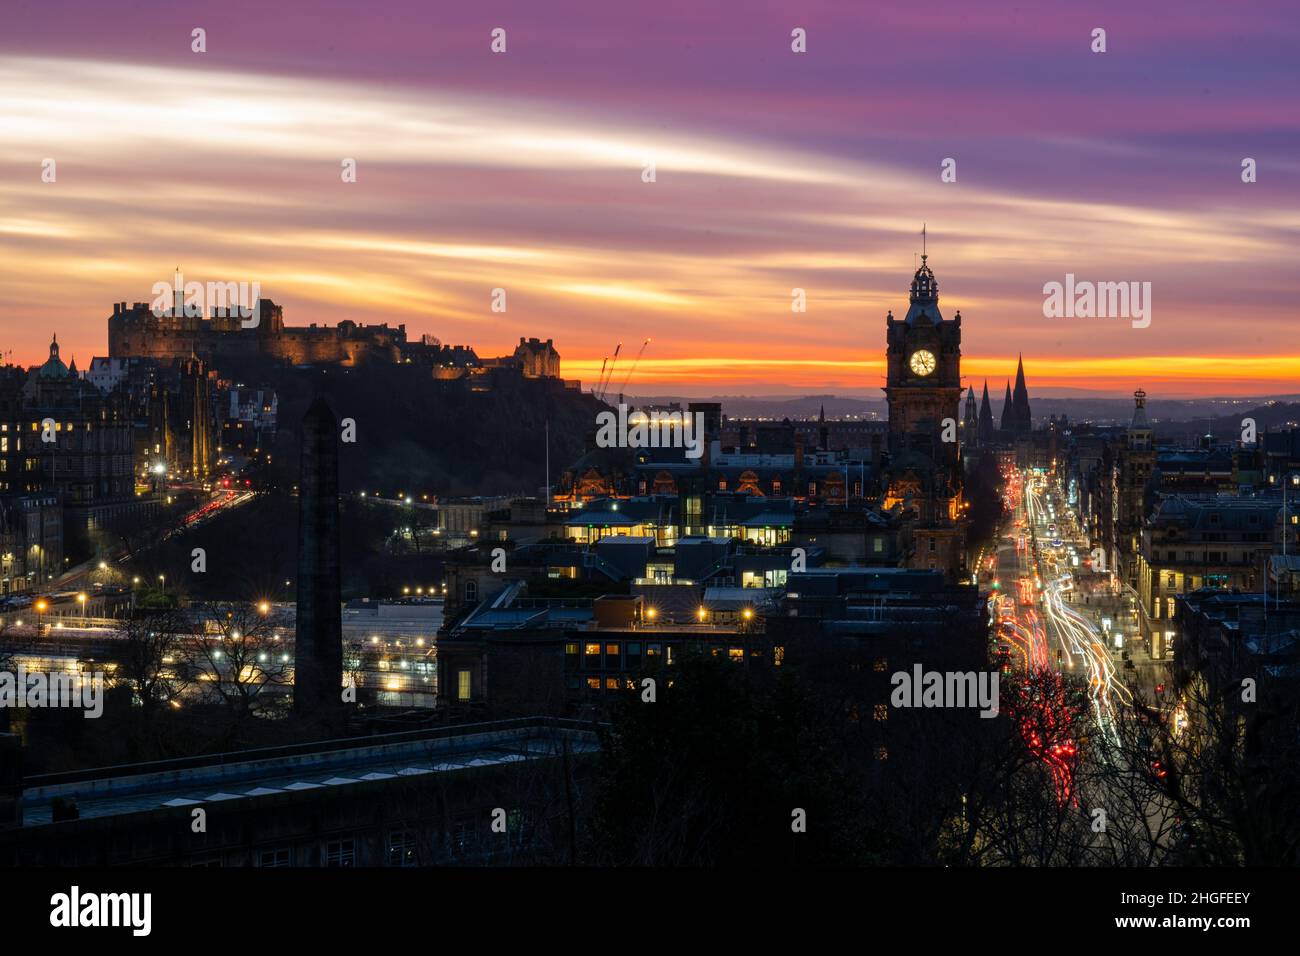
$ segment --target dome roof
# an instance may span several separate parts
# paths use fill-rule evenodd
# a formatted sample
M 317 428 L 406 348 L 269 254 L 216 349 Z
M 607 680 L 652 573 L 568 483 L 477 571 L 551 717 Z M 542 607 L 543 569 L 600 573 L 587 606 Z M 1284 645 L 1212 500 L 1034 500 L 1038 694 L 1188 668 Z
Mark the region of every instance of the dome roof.
M 57 341 L 57 334 L 51 342 L 49 358 L 37 371 L 38 378 L 45 379 L 68 378 L 70 374 L 68 368 L 61 360 L 59 356 L 59 347 Z

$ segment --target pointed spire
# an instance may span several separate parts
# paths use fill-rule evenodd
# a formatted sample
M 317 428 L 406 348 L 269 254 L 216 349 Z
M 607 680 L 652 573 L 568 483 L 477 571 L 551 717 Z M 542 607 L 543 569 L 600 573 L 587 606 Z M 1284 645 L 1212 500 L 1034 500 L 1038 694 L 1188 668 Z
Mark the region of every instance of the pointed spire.
M 1022 355 L 1019 355 L 1013 403 L 1014 413 L 1013 418 L 1014 428 L 1018 434 L 1028 434 L 1032 429 L 1032 420 L 1026 383 Z
M 994 429 L 993 418 L 987 380 L 985 378 L 978 422 L 978 439 L 981 444 L 986 445 L 992 442 Z

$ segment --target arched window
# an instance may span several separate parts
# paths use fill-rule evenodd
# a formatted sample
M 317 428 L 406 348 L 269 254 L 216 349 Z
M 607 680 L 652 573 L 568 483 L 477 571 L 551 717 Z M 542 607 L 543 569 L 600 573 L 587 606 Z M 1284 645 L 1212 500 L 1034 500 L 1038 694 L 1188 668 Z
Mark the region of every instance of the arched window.
M 477 602 L 478 598 L 478 582 L 474 580 L 469 580 L 465 582 L 464 593 L 466 603 Z

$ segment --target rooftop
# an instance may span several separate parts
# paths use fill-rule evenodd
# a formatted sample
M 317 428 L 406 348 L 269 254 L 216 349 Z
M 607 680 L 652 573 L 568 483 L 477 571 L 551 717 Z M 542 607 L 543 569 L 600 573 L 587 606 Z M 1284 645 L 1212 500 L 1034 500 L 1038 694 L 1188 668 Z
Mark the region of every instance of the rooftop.
M 51 801 L 58 796 L 74 798 L 82 819 L 220 802 L 241 801 L 302 790 L 354 786 L 377 780 L 451 773 L 475 768 L 554 757 L 560 753 L 560 739 L 567 736 L 571 753 L 595 753 L 600 747 L 588 724 L 543 718 L 528 718 L 313 743 L 27 778 L 23 795 L 25 827 L 52 824 Z

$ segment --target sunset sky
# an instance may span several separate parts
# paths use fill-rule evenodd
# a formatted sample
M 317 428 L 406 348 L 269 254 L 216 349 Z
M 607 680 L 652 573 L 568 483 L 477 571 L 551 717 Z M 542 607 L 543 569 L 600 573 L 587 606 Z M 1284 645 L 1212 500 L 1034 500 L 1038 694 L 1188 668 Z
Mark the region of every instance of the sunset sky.
M 618 340 L 632 356 L 646 336 L 654 339 L 627 388 L 632 394 L 880 394 L 886 310 L 902 315 L 924 221 L 945 315 L 963 312 L 963 374 L 978 386 L 987 375 L 996 399 L 1022 351 L 1032 392 L 1069 387 L 1126 395 L 1139 385 L 1155 396 L 1300 392 L 1300 70 L 1300 17 L 1289 3 L 1023 3 L 1017 12 L 986 12 L 977 2 L 579 2 L 199 3 L 5 2 L 0 37 L 0 349 L 22 365 L 42 361 L 52 331 L 81 367 L 106 351 L 106 320 L 114 300 L 142 301 L 179 266 L 190 280 L 257 281 L 291 324 L 386 321 L 491 355 L 509 352 L 522 334 L 554 339 L 568 377 L 590 383 Z M 1143 330 L 1122 319 L 1044 318 L 1042 286 L 1069 273 L 1083 280 L 1152 282 L 1153 321 Z M 790 52 L 792 28 L 807 29 L 808 53 Z M 806 289 L 808 312 L 791 314 L 791 288 Z M 508 312 L 490 312 L 492 288 L 507 289 Z M 489 51 L 492 28 L 507 30 L 507 53 Z M 1242 158 L 1258 161 L 1258 183 L 1241 182 Z M 192 28 L 207 30 L 207 53 L 191 53 Z M 358 182 L 341 182 L 342 159 L 357 159 Z M 1093 28 L 1107 30 L 1107 53 L 1090 52 Z M 957 183 L 940 182 L 941 161 L 956 159 Z M 57 161 L 57 182 L 41 182 L 43 159 Z M 642 182 L 642 164 L 654 162 L 657 182 Z

